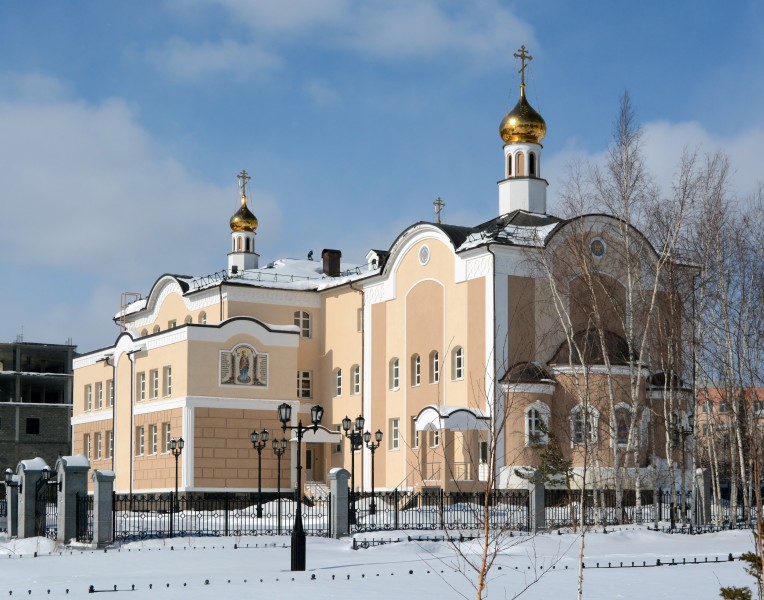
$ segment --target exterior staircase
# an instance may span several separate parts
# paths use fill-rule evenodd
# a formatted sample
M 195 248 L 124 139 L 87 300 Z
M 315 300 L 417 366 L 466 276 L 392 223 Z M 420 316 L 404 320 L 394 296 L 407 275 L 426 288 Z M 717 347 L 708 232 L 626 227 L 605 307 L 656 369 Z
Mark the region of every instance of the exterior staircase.
M 307 481 L 305 484 L 305 490 L 306 496 L 319 499 L 325 499 L 329 497 L 330 493 L 330 489 L 327 484 L 323 482 L 315 481 Z

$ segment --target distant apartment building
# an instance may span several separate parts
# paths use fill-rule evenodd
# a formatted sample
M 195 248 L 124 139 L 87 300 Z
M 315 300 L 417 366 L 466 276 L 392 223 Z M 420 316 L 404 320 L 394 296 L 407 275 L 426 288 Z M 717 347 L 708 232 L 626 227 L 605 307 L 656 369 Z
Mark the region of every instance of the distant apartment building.
M 52 466 L 59 455 L 69 454 L 71 446 L 72 386 L 73 379 L 72 364 L 77 346 L 26 342 L 19 340 L 12 343 L 0 343 L 0 467 L 4 470 L 9 467 L 14 469 L 20 460 L 41 456 Z

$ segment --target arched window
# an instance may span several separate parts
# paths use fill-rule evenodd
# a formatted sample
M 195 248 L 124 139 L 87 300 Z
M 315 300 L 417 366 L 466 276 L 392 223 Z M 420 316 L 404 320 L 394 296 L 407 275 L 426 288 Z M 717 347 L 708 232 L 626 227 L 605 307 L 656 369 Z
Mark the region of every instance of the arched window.
M 439 355 L 438 351 L 435 350 L 430 353 L 429 358 L 430 383 L 439 383 L 440 377 L 440 364 Z
M 206 312 L 203 311 L 199 313 L 198 318 L 198 323 L 201 324 L 207 324 L 207 317 Z
M 419 386 L 421 383 L 421 360 L 420 355 L 414 354 L 411 358 L 411 386 Z
M 241 252 L 242 248 L 242 239 L 243 238 L 239 237 L 237 239 L 237 251 L 240 252 Z
M 186 324 L 190 324 L 192 323 L 192 319 L 191 315 L 187 315 L 184 320 L 185 325 Z
M 148 335 L 148 330 L 144 328 L 141 332 L 141 337 Z
M 153 333 L 158 333 L 160 332 L 160 328 L 159 325 L 155 325 L 153 328 L 152 334 Z
M 294 325 L 298 326 L 300 330 L 300 336 L 304 338 L 311 338 L 311 316 L 309 312 L 303 311 L 295 311 L 294 314 Z
M 395 390 L 399 389 L 400 383 L 400 373 L 399 360 L 396 356 L 390 360 L 389 365 L 389 387 L 391 390 Z
M 463 379 L 464 375 L 464 349 L 458 345 L 452 352 L 452 380 L 458 380 Z
M 354 365 L 351 367 L 352 393 L 354 395 L 358 395 L 361 391 L 361 376 L 360 369 L 359 365 Z
M 245 241 L 245 251 L 248 252 L 250 251 L 250 242 L 249 238 L 246 238 Z
M 549 406 L 542 402 L 536 402 L 525 409 L 525 446 L 532 446 L 548 443 L 548 424 L 550 412 Z
M 508 154 L 507 157 L 507 163 L 506 167 L 507 167 L 506 177 L 508 178 L 512 176 L 512 163 L 513 159 L 512 154 Z
M 531 152 L 530 154 L 529 152 L 529 174 L 532 178 L 536 176 L 536 157 L 535 153 Z
M 523 176 L 525 171 L 524 166 L 525 168 L 524 161 L 524 156 L 522 152 L 518 152 L 516 155 L 516 167 L 515 172 L 516 176 L 521 177 Z
M 342 396 L 342 368 L 337 368 L 334 373 L 335 389 L 335 396 Z
M 573 445 L 580 445 L 586 442 L 593 443 L 597 442 L 597 426 L 599 415 L 596 409 L 592 407 L 584 408 L 583 405 L 578 405 L 572 410 L 570 415 L 571 427 L 571 440 Z

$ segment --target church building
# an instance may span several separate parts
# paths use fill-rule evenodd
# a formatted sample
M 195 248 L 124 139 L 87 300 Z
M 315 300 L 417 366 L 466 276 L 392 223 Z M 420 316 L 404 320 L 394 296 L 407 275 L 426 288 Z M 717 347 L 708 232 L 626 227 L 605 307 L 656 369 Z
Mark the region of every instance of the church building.
M 409 489 L 474 490 L 528 486 L 523 474 L 537 469 L 543 448 L 553 439 L 579 474 L 588 466 L 604 487 L 611 487 L 618 460 L 631 478 L 644 476 L 643 487 L 655 485 L 654 473 L 667 462 L 662 414 L 651 378 L 664 366 L 641 361 L 629 344 L 617 309 L 625 296 L 623 223 L 601 213 L 565 219 L 548 214 L 542 154 L 546 123 L 526 99 L 524 73 L 528 57 L 523 46 L 519 101 L 500 122 L 501 152 L 497 217 L 477 226 L 418 221 L 402 231 L 386 250 L 370 249 L 363 264 L 348 264 L 338 250 L 326 249 L 314 260 L 277 259 L 262 265 L 256 246 L 257 221 L 248 197 L 246 171 L 238 175 L 241 205 L 232 218 L 226 270 L 208 276 L 161 274 L 145 297 L 126 301 L 115 318 L 122 330 L 112 346 L 77 357 L 74 362 L 73 452 L 88 455 L 92 468 L 114 470 L 116 492 L 162 492 L 175 489 L 175 458 L 170 451 L 174 440 L 185 440 L 179 460 L 179 489 L 188 492 L 257 490 L 258 458 L 250 433 L 268 431 L 271 439 L 261 456 L 262 490 L 277 491 L 277 459 L 269 443 L 283 437 L 276 409 L 284 402 L 292 406 L 292 423 L 310 424 L 310 408 L 318 403 L 324 410 L 321 427 L 304 435 L 302 447 L 303 482 L 321 487 L 333 467 L 355 468 L 356 488 L 370 488 L 371 456 L 366 447 L 353 451 L 342 427 L 343 418 L 364 417 L 364 430 L 383 433 L 373 461 L 376 490 Z M 289 433 L 281 467 L 283 489 L 296 485 L 296 440 Z M 592 295 L 577 268 L 569 245 L 580 242 L 579 259 L 605 283 Z M 647 242 L 640 251 L 649 265 L 659 257 Z M 606 296 L 617 307 L 596 311 L 596 301 Z M 630 237 L 644 241 L 644 235 L 630 228 Z

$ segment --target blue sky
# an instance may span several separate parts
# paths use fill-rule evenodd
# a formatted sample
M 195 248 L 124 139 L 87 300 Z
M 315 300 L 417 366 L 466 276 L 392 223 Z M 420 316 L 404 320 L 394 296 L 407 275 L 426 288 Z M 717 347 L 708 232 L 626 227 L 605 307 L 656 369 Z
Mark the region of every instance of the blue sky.
M 206 274 L 225 268 L 229 241 L 228 219 L 238 204 L 235 174 L 245 167 L 252 176 L 250 202 L 259 220 L 257 247 L 262 262 L 338 247 L 348 262 L 361 262 L 368 248 L 387 248 L 403 228 L 418 220 L 432 220 L 432 201 L 439 195 L 446 201 L 445 222 L 472 225 L 496 216 L 503 156 L 497 126 L 518 95 L 516 49 L 524 43 L 534 58 L 528 70 L 528 97 L 547 122 L 543 167 L 552 204 L 572 159 L 599 160 L 608 143 L 620 96 L 628 89 L 644 130 L 648 165 L 668 196 L 671 176 L 684 147 L 727 151 L 736 170 L 735 191 L 743 198 L 762 180 L 761 157 L 764 152 L 764 6 L 760 1 L 520 2 L 442 0 L 377 1 L 343 0 L 139 0 L 115 2 L 0 2 L 0 275 L 0 340 L 10 341 L 23 331 L 25 340 L 60 343 L 70 337 L 82 352 L 112 343 L 118 331 L 110 320 L 119 307 L 120 291 L 147 292 L 161 273 Z

